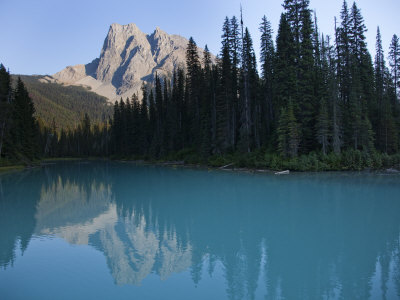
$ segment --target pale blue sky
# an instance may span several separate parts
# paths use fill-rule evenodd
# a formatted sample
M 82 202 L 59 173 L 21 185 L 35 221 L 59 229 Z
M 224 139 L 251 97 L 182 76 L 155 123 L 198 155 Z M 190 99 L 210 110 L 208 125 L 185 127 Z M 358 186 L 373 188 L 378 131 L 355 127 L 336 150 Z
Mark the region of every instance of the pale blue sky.
M 220 40 L 222 24 L 226 16 L 239 16 L 240 3 L 242 3 L 245 23 L 249 28 L 258 53 L 259 35 L 258 29 L 261 18 L 265 14 L 272 24 L 275 38 L 280 15 L 283 10 L 281 6 L 283 0 L 203 0 L 199 1 L 177 0 L 164 1 L 158 0 L 99 0 L 95 1 L 75 0 L 0 0 L 0 61 L 15 74 L 53 74 L 68 65 L 84 64 L 99 56 L 101 48 L 111 23 L 129 24 L 134 22 L 143 32 L 152 33 L 156 26 L 171 34 L 179 34 L 188 38 L 192 35 L 199 46 L 203 47 L 206 43 L 215 55 L 220 51 Z M 394 33 L 400 35 L 400 23 L 399 18 L 400 0 L 356 0 L 357 4 L 361 11 L 368 29 L 367 40 L 372 56 L 375 56 L 375 39 L 377 25 L 381 28 L 386 57 L 391 38 Z M 334 17 L 339 15 L 343 0 L 310 0 L 310 7 L 317 11 L 320 30 L 327 34 L 333 34 Z M 348 0 L 349 7 L 353 2 Z

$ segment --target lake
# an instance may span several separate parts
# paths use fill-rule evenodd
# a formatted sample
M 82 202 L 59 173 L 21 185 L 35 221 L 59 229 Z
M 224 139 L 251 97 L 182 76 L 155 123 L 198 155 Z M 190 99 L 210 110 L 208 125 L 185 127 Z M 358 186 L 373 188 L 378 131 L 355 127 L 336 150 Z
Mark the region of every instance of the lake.
M 132 163 L 104 162 L 75 162 L 55 163 L 44 167 L 0 176 L 0 299 L 270 299 L 400 299 L 400 174 L 361 173 L 301 173 L 282 176 L 223 171 L 136 165 Z

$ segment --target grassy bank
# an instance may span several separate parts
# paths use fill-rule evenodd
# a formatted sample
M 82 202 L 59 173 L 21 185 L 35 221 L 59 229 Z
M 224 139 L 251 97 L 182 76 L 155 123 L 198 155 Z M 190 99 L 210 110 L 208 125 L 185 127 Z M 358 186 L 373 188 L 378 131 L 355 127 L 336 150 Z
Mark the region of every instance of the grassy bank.
M 213 167 L 217 168 L 227 166 L 230 168 L 238 168 L 259 169 L 279 171 L 282 170 L 303 171 L 347 171 L 376 170 L 391 168 L 400 168 L 400 154 L 390 155 L 378 153 L 379 152 L 370 153 L 353 150 L 346 151 L 340 154 L 331 153 L 326 155 L 314 152 L 307 155 L 303 155 L 293 158 L 285 158 L 279 155 L 265 151 L 260 151 L 249 153 L 234 153 L 222 155 L 216 155 L 206 158 L 204 158 L 194 151 L 190 149 L 167 155 L 157 160 L 150 160 L 150 162 L 175 162 L 183 164 L 198 165 Z M 140 158 L 131 158 L 135 160 Z
M 1 159 L 0 162 L 0 173 L 8 172 L 12 171 L 21 170 L 25 168 L 26 166 L 25 164 L 21 162 L 4 159 Z
M 10 166 L 0 166 L 0 173 L 2 173 L 14 171 L 22 170 L 26 167 L 23 165 L 14 165 Z
M 239 152 L 221 155 L 215 155 L 208 157 L 204 157 L 192 149 L 186 149 L 181 151 L 169 154 L 156 159 L 145 156 L 111 156 L 110 158 L 88 157 L 44 158 L 39 163 L 48 163 L 60 161 L 101 160 L 135 161 L 143 163 L 156 164 L 183 165 L 194 165 L 206 167 L 219 168 L 226 166 L 228 168 L 242 168 L 258 170 L 266 170 L 277 171 L 286 170 L 306 172 L 307 171 L 350 171 L 373 170 L 379 170 L 391 168 L 400 169 L 400 154 L 389 155 L 376 152 L 370 153 L 352 150 L 346 151 L 340 154 L 331 153 L 326 155 L 314 152 L 294 158 L 286 158 L 274 153 L 262 150 L 250 153 L 239 153 Z

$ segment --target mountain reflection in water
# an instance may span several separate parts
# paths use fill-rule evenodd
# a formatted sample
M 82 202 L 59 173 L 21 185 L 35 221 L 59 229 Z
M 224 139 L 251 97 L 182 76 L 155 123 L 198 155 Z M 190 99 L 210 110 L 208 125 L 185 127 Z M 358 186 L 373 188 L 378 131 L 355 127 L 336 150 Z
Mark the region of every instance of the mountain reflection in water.
M 400 255 L 399 250 L 400 214 L 400 177 L 365 174 L 297 174 L 285 177 L 141 166 L 130 164 L 99 162 L 82 163 L 70 162 L 51 165 L 44 168 L 0 177 L 0 265 L 5 272 L 16 262 L 16 246 L 23 252 L 28 251 L 31 237 L 57 236 L 71 244 L 92 246 L 104 254 L 110 272 L 117 286 L 132 285 L 139 286 L 152 273 L 167 281 L 174 274 L 188 272 L 194 285 L 200 284 L 205 270 L 212 278 L 218 265 L 222 271 L 227 299 L 400 299 Z

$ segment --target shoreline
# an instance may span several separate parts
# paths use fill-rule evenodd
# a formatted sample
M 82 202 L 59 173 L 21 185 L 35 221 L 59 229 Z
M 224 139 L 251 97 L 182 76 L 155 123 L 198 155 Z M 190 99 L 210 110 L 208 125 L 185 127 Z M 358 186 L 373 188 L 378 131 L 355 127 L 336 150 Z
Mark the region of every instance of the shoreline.
M 285 175 L 295 173 L 306 173 L 343 172 L 347 173 L 356 172 L 383 172 L 387 174 L 400 174 L 400 166 L 397 165 L 389 167 L 375 168 L 364 168 L 359 170 L 355 169 L 341 169 L 321 170 L 309 169 L 303 170 L 281 169 L 277 169 L 258 167 L 236 167 L 234 162 L 223 166 L 217 166 L 208 164 L 188 163 L 182 160 L 148 160 L 140 159 L 118 158 L 92 157 L 60 157 L 56 158 L 44 158 L 33 162 L 29 165 L 17 164 L 12 164 L 5 166 L 0 166 L 0 174 L 2 174 L 30 169 L 40 167 L 44 167 L 58 162 L 91 161 L 108 161 L 124 163 L 132 163 L 140 165 L 157 166 L 177 168 L 187 168 L 222 171 L 233 172 L 258 173 L 281 175 Z
M 139 165 L 158 166 L 164 167 L 179 168 L 188 168 L 206 170 L 233 172 L 255 173 L 266 174 L 270 174 L 280 176 L 290 174 L 313 173 L 325 173 L 329 172 L 336 173 L 373 172 L 383 172 L 387 174 L 400 174 L 400 166 L 394 166 L 387 168 L 380 168 L 376 169 L 370 168 L 365 168 L 361 170 L 349 169 L 327 170 L 313 170 L 311 169 L 303 171 L 295 170 L 289 170 L 277 169 L 277 170 L 265 168 L 238 167 L 234 167 L 234 164 L 229 164 L 229 166 L 224 166 L 218 167 L 205 164 L 196 164 L 186 163 L 183 161 L 167 161 L 169 160 L 152 161 L 129 159 L 118 158 L 114 159 L 107 159 L 114 162 L 127 163 L 131 163 Z M 284 172 L 289 171 L 287 174 Z
M 9 173 L 17 171 L 21 171 L 27 168 L 26 167 L 25 165 L 9 165 L 7 166 L 0 166 L 0 175 L 5 173 Z

